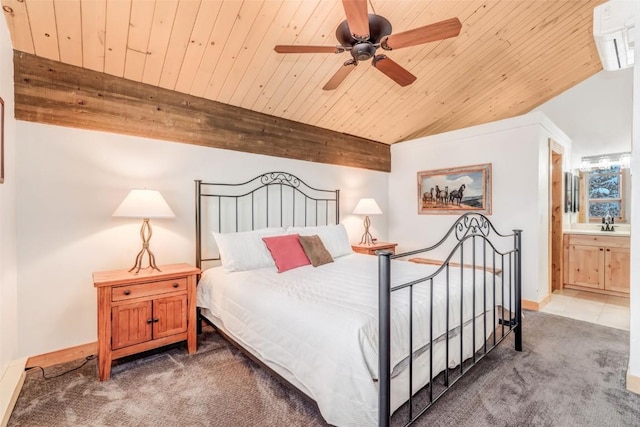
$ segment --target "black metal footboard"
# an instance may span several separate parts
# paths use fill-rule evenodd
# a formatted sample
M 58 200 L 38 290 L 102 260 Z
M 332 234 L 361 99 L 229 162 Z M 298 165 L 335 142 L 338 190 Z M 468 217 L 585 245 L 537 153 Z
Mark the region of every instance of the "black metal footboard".
M 504 235 L 498 232 L 485 216 L 475 213 L 469 213 L 460 217 L 438 243 L 430 247 L 396 255 L 386 251 L 378 251 L 379 263 L 379 426 L 389 426 L 392 412 L 392 374 L 391 357 L 392 339 L 393 296 L 403 290 L 408 294 L 409 321 L 407 366 L 403 368 L 408 382 L 408 399 L 397 415 L 403 417 L 402 425 L 408 426 L 429 409 L 435 401 L 439 398 L 472 367 L 513 331 L 515 335 L 515 350 L 522 351 L 521 306 L 521 230 L 513 230 L 512 234 Z M 411 258 L 410 261 L 437 264 L 429 275 L 404 283 L 392 283 L 392 259 L 420 256 L 437 256 L 447 244 L 453 247 L 447 255 L 438 257 L 443 262 L 437 263 L 431 258 Z M 428 294 L 428 345 L 417 348 L 414 342 L 414 329 L 422 325 L 414 325 L 415 295 L 414 289 L 419 286 Z M 434 368 L 434 346 L 441 358 L 444 350 L 444 368 L 441 372 Z M 446 324 L 442 332 L 434 331 L 434 316 L 444 317 Z M 434 303 L 434 292 L 437 288 L 440 300 Z M 421 370 L 417 380 L 413 381 L 417 369 Z

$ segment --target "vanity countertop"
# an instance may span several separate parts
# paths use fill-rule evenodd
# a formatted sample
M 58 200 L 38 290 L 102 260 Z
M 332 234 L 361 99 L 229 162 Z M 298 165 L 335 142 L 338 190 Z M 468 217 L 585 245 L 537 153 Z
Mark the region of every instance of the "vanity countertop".
M 630 228 L 628 224 L 624 224 L 619 226 L 614 225 L 615 231 L 600 231 L 600 225 L 591 224 L 587 227 L 577 227 L 565 228 L 563 231 L 564 234 L 571 234 L 594 235 L 598 235 L 616 237 L 616 236 L 623 237 L 630 237 Z

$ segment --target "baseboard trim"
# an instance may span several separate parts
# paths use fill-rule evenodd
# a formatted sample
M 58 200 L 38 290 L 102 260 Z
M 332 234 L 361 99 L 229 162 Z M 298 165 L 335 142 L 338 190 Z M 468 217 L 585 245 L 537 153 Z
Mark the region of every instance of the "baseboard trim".
M 627 371 L 626 386 L 628 390 L 637 394 L 640 394 L 640 376 L 636 376 L 631 374 Z
M 98 349 L 98 343 L 94 342 L 55 351 L 36 356 L 28 357 L 25 368 L 31 368 L 37 366 L 43 367 L 43 368 L 84 358 L 91 355 L 97 355 Z
M 525 309 L 534 311 L 538 311 L 542 309 L 545 305 L 549 303 L 551 296 L 547 295 L 543 300 L 539 302 L 523 299 L 522 300 L 522 308 Z
M 7 425 L 14 407 L 23 385 L 25 378 L 25 367 L 26 359 L 22 358 L 11 362 L 0 379 L 0 411 L 1 421 L 0 426 L 4 427 Z

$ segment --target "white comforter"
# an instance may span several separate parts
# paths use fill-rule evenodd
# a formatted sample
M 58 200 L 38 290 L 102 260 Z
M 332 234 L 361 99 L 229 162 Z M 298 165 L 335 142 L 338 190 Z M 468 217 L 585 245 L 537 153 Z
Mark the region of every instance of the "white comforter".
M 315 268 L 310 265 L 279 274 L 274 268 L 228 273 L 217 267 L 205 271 L 198 286 L 197 305 L 207 309 L 222 322 L 225 329 L 234 339 L 250 348 L 268 364 L 281 366 L 291 373 L 317 403 L 326 422 L 341 426 L 377 426 L 378 379 L 378 258 L 370 255 L 353 254 L 338 258 L 332 263 Z M 408 356 L 408 288 L 392 293 L 392 369 Z M 476 316 L 484 312 L 482 296 L 486 295 L 486 310 L 493 308 L 493 275 L 477 270 L 464 269 L 464 322 L 472 319 L 472 278 L 476 277 Z M 428 282 L 416 286 L 414 292 L 414 352 L 429 343 L 430 299 Z M 434 282 L 434 319 L 433 340 L 445 333 L 446 326 L 446 288 L 443 273 Z M 402 261 L 392 261 L 392 286 L 425 276 L 435 271 L 435 267 Z M 460 326 L 460 268 L 450 268 L 450 330 Z M 496 304 L 499 304 L 500 291 L 496 291 Z

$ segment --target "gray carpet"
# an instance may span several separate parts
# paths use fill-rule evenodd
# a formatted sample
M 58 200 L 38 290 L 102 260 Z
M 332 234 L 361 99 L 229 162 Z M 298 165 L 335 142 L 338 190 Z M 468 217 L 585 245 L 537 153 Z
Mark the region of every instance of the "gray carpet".
M 114 364 L 111 381 L 97 382 L 95 359 L 80 369 L 57 378 L 45 381 L 38 370 L 30 370 L 8 426 L 326 426 L 315 406 L 280 384 L 207 327 L 199 340 L 198 353 L 188 357 L 184 345 Z M 454 385 L 416 424 L 423 426 L 640 426 L 640 397 L 625 390 L 629 336 L 627 332 L 537 312 L 527 312 L 524 324 L 524 353 L 513 351 L 513 340 L 511 336 Z M 77 362 L 46 369 L 50 376 L 75 366 Z M 402 424 L 404 408 L 394 415 L 393 424 Z

